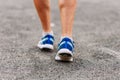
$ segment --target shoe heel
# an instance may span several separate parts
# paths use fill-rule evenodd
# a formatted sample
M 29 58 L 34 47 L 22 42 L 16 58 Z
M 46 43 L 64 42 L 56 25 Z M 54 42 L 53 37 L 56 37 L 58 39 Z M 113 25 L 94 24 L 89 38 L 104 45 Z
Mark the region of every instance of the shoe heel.
M 68 62 L 72 62 L 73 60 L 73 56 L 67 53 L 62 53 L 58 55 L 56 55 L 55 60 L 57 61 Z

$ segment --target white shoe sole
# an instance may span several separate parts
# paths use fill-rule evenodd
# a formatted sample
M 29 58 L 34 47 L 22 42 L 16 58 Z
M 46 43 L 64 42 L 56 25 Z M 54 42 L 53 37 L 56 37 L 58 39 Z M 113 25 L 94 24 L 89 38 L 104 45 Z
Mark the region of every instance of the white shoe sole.
M 73 53 L 67 49 L 63 49 L 59 50 L 55 57 L 55 60 L 58 61 L 63 61 L 72 62 L 73 60 Z
M 46 49 L 53 50 L 54 49 L 53 45 L 47 44 L 43 45 L 39 44 L 37 45 L 42 51 L 42 49 Z

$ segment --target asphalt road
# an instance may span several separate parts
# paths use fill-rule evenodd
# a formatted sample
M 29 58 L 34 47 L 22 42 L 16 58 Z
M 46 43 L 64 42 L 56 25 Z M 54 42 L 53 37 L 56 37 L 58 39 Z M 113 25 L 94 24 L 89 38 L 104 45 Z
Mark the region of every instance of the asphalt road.
M 58 62 L 54 61 L 54 57 L 56 53 L 56 48 L 53 52 L 49 53 L 45 52 L 41 52 L 36 46 L 40 38 L 41 34 L 41 26 L 36 12 L 34 8 L 33 1 L 31 0 L 0 0 L 0 80 L 120 80 L 120 1 L 118 0 L 78 0 L 78 2 L 75 19 L 74 26 L 73 35 L 75 42 L 76 46 L 75 51 L 75 58 L 73 63 L 66 63 Z M 52 15 L 51 23 L 52 21 L 55 25 L 56 26 L 52 27 L 55 33 L 55 39 L 56 37 L 55 45 L 55 49 L 57 46 L 57 44 L 60 38 L 61 29 L 59 13 L 59 9 L 57 5 L 58 4 L 57 0 L 51 0 L 51 11 Z

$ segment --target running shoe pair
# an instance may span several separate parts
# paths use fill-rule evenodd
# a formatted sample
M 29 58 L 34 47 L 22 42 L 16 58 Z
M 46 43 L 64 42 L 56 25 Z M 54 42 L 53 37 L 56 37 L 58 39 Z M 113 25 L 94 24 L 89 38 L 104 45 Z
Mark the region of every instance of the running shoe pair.
M 74 44 L 73 40 L 67 37 L 66 37 L 62 38 L 62 39 L 58 45 L 58 50 L 56 55 L 55 58 L 56 61 L 67 61 L 72 62 L 73 60 L 73 54 L 74 48 Z M 50 34 L 46 34 L 43 38 L 42 36 L 42 39 L 39 41 L 38 46 L 41 50 L 46 50 L 44 51 L 50 50 L 48 51 L 54 50 L 54 43 L 55 39 L 54 41 L 54 36 Z

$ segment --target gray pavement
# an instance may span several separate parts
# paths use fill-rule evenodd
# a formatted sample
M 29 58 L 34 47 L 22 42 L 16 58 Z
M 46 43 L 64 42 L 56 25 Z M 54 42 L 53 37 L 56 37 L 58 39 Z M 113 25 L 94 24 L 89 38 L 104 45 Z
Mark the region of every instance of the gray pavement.
M 75 20 L 74 25 L 73 35 L 75 42 L 76 46 L 75 51 L 75 59 L 73 63 L 66 63 L 58 62 L 54 61 L 54 57 L 56 53 L 56 49 L 60 34 L 61 27 L 60 22 L 59 12 L 57 4 L 58 4 L 57 0 L 51 0 L 51 4 L 52 8 L 51 7 L 52 15 L 52 21 L 55 25 L 53 28 L 55 35 L 56 40 L 55 45 L 55 49 L 52 53 L 42 52 L 36 47 L 41 35 L 41 29 L 38 17 L 33 5 L 32 0 L 0 0 L 0 80 L 120 80 L 120 4 L 119 6 L 120 2 L 119 0 L 78 0 L 78 2 Z

